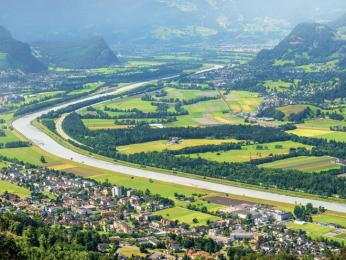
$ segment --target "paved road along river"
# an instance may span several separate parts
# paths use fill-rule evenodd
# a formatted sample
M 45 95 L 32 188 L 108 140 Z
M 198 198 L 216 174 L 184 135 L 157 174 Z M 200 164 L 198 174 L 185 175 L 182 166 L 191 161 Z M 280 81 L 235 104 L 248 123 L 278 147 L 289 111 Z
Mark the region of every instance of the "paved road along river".
M 165 174 L 149 170 L 133 168 L 125 166 L 80 154 L 63 146 L 39 129 L 32 125 L 32 121 L 44 114 L 50 111 L 59 109 L 67 106 L 73 104 L 103 96 L 111 95 L 135 88 L 147 83 L 146 81 L 141 83 L 137 83 L 127 86 L 110 93 L 100 94 L 90 97 L 84 98 L 80 100 L 71 102 L 21 117 L 17 119 L 13 122 L 13 127 L 34 144 L 47 152 L 62 158 L 69 160 L 73 159 L 76 162 L 119 173 L 141 177 L 149 178 L 160 181 L 188 186 L 213 191 L 251 197 L 265 200 L 269 200 L 293 204 L 297 203 L 306 204 L 310 202 L 317 207 L 322 206 L 329 210 L 346 213 L 346 204 L 342 204 L 316 200 L 276 194 L 264 191 L 260 191 L 244 188 L 237 187 L 200 180 L 193 179 L 173 175 Z

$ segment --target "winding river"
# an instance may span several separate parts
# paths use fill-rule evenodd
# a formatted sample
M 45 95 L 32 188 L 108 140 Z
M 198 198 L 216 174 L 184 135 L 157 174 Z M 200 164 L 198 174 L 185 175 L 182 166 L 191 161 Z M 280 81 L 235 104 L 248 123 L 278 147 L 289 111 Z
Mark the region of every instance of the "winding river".
M 20 117 L 13 122 L 13 127 L 34 144 L 49 153 L 64 159 L 76 162 L 114 172 L 140 177 L 150 178 L 154 180 L 183 185 L 217 192 L 226 193 L 266 200 L 276 201 L 284 203 L 296 204 L 294 203 L 303 204 L 312 203 L 315 207 L 322 206 L 329 210 L 346 213 L 346 204 L 316 200 L 284 195 L 238 187 L 206 181 L 166 174 L 149 170 L 134 168 L 128 166 L 124 166 L 113 162 L 109 162 L 80 154 L 62 145 L 36 127 L 31 124 L 36 119 L 47 112 L 60 109 L 70 105 L 104 96 L 112 95 L 144 85 L 149 82 L 142 82 L 123 87 L 111 93 L 100 94 L 74 101 Z

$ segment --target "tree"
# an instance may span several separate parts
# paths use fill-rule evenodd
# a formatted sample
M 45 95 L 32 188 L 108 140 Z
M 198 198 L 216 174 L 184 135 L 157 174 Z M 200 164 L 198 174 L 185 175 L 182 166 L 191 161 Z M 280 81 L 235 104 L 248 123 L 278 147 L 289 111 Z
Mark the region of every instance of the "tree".
M 43 163 L 44 165 L 44 163 L 48 163 L 47 162 L 44 156 L 41 156 L 40 160 L 42 164 Z

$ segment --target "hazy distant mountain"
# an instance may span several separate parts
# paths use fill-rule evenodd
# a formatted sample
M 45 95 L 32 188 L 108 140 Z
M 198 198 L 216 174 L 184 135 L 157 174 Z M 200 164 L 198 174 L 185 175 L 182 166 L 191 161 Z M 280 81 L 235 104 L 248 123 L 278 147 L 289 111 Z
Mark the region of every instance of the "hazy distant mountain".
M 5 29 L 4 27 L 0 26 L 0 70 L 20 70 L 24 72 L 38 72 L 42 71 L 47 68 L 41 63 L 32 55 L 31 50 L 29 45 L 16 40 L 11 36 L 10 32 Z
M 346 54 L 346 41 L 341 37 L 340 37 L 336 31 L 327 25 L 315 23 L 303 23 L 296 26 L 292 32 L 274 48 L 270 50 L 262 50 L 253 61 L 254 64 L 274 65 L 320 63 L 335 60 L 340 60 L 344 58 Z
M 37 56 L 41 61 L 50 66 L 64 67 L 73 68 L 83 68 L 104 67 L 116 64 L 119 62 L 116 56 L 106 43 L 103 38 L 99 37 L 93 37 L 88 39 L 79 41 L 59 42 L 41 42 L 33 44 L 35 52 Z
M 327 21 L 336 16 L 341 14 L 342 10 L 346 10 L 346 0 L 292 0 L 288 1 L 268 0 L 116 0 L 104 0 L 100 1 L 90 0 L 32 0 L 28 1 L 16 0 L 1 0 L 0 22 L 12 29 L 17 35 L 28 41 L 80 38 L 92 35 L 103 35 L 108 42 L 126 45 L 130 43 L 156 43 L 195 42 L 208 41 L 212 43 L 219 41 L 234 43 L 244 42 L 261 43 L 281 39 L 299 22 L 308 21 Z

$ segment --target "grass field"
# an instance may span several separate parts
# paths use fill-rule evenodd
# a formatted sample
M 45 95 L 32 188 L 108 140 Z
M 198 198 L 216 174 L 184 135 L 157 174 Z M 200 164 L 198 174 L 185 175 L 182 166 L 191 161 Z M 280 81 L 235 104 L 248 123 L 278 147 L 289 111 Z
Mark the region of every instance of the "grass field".
M 143 143 L 121 146 L 117 147 L 117 150 L 122 153 L 129 154 L 131 154 L 143 152 L 158 151 L 169 150 L 177 150 L 189 147 L 204 145 L 216 145 L 224 143 L 230 143 L 239 142 L 236 140 L 231 140 L 233 139 L 228 140 L 220 139 L 216 140 L 204 139 L 185 139 L 187 140 L 183 140 L 178 144 L 171 144 L 166 140 L 155 141 Z
M 115 125 L 115 120 L 111 119 L 82 119 L 83 122 L 86 127 L 92 130 L 107 129 L 115 129 L 124 127 L 128 127 L 126 126 Z
M 302 156 L 301 157 L 297 157 L 276 161 L 271 163 L 263 164 L 260 166 L 267 168 L 291 169 L 296 169 L 305 172 L 318 172 L 325 171 L 333 169 L 340 169 L 341 166 L 332 161 L 334 158 L 328 156 L 316 157 L 310 156 L 312 157 Z
M 144 112 L 154 112 L 156 111 L 156 107 L 152 105 L 150 101 L 146 101 L 140 100 L 142 99 L 138 97 L 136 98 L 135 98 L 114 99 L 104 103 L 94 106 L 95 108 L 103 110 L 105 106 L 112 108 L 116 108 L 124 110 L 133 109 L 135 108 L 140 110 Z
M 67 94 L 69 95 L 73 95 L 82 94 L 94 91 L 95 90 L 99 87 L 103 85 L 105 83 L 103 82 L 95 82 L 91 83 L 88 83 L 83 86 L 83 88 L 75 90 L 72 91 Z
M 292 84 L 292 83 L 284 81 L 279 80 L 279 81 L 266 80 L 264 84 L 265 86 L 268 90 L 272 90 L 276 89 L 279 92 L 283 92 L 290 88 L 290 87 Z
M 5 149 L 0 149 L 0 155 L 5 156 L 9 158 L 16 158 L 27 163 L 31 163 L 37 165 L 42 165 L 41 160 L 40 162 L 41 155 L 45 155 L 44 156 L 48 164 L 49 163 L 55 162 L 59 159 L 46 153 L 36 147 L 27 147 L 23 148 L 19 148 Z
M 289 105 L 287 106 L 279 107 L 276 109 L 282 112 L 287 116 L 291 115 L 289 114 L 297 113 L 301 112 L 308 107 L 309 107 L 313 110 L 317 109 L 316 108 L 316 107 L 309 105 Z
M 308 120 L 306 121 L 302 124 L 298 124 L 297 129 L 287 132 L 300 136 L 318 138 L 324 138 L 328 140 L 334 140 L 342 142 L 346 142 L 346 132 L 342 132 L 332 131 L 331 132 L 330 127 L 339 125 L 342 126 L 346 126 L 346 122 L 333 120 L 329 119 L 315 119 L 313 120 Z
M 145 258 L 147 254 L 141 253 L 139 248 L 134 246 L 126 246 L 121 248 L 118 251 L 118 253 L 127 257 L 130 259 L 134 256 L 141 257 L 141 258 Z
M 178 89 L 170 87 L 165 88 L 165 89 L 167 92 L 167 97 L 164 98 L 177 98 L 181 100 L 189 100 L 194 98 L 207 96 L 208 97 L 213 97 L 218 95 L 218 93 L 214 90 L 206 90 Z
M 256 159 L 263 158 L 273 155 L 287 154 L 290 148 L 305 147 L 309 148 L 311 147 L 302 144 L 290 141 L 283 142 L 278 142 L 262 144 L 263 149 L 258 149 L 257 145 L 253 145 L 243 146 L 241 150 L 232 150 L 224 152 L 212 152 L 197 154 L 189 155 L 194 158 L 199 157 L 209 160 L 221 162 L 246 162 L 252 159 Z
M 338 230 L 334 228 L 330 227 L 322 226 L 317 224 L 309 223 L 302 225 L 297 224 L 293 223 L 288 223 L 287 226 L 292 229 L 297 230 L 301 230 L 306 231 L 309 236 L 314 239 L 323 238 L 336 241 L 341 243 L 345 243 L 346 241 L 346 235 L 345 230 Z
M 339 225 L 346 228 L 346 218 L 345 214 L 343 214 L 335 212 L 328 211 L 322 214 L 316 215 L 313 216 L 313 221 L 323 223 L 329 223 Z
M 13 184 L 9 182 L 0 180 L 0 194 L 4 194 L 6 192 L 14 194 L 22 198 L 23 198 L 31 194 L 31 193 L 29 190 L 19 186 Z
M 185 223 L 190 225 L 191 226 L 195 226 L 206 225 L 208 220 L 209 221 L 216 221 L 221 219 L 218 217 L 200 212 L 195 211 L 180 207 L 175 207 L 171 208 L 155 212 L 155 215 L 159 215 L 165 218 L 172 220 L 177 220 L 181 223 Z M 194 223 L 193 220 L 197 218 L 198 222 L 199 223 Z
M 257 111 L 259 106 L 263 101 L 263 98 L 259 96 L 259 94 L 254 92 L 242 91 L 232 91 L 226 96 L 226 100 L 232 110 L 232 112 L 236 113 L 243 112 L 249 113 L 253 113 Z

